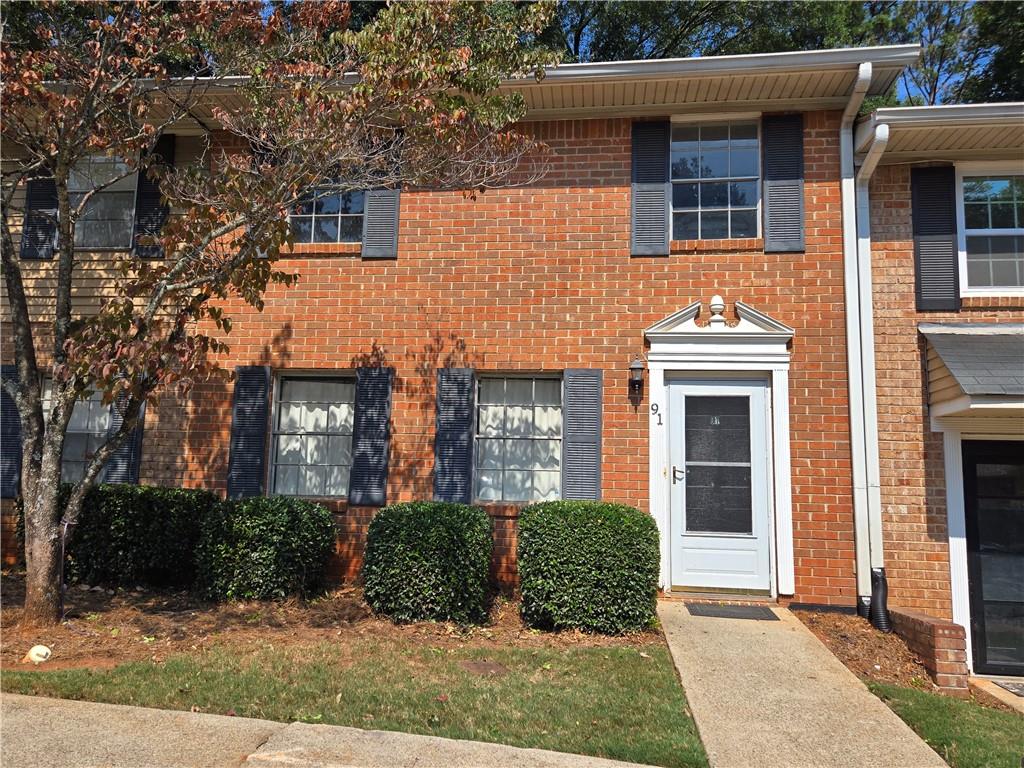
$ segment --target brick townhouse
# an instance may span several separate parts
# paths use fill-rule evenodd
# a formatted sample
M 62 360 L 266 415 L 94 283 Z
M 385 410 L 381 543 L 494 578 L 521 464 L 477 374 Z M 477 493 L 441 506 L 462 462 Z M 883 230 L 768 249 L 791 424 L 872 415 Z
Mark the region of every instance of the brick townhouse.
M 227 495 L 284 494 L 316 498 L 337 514 L 339 578 L 357 577 L 368 522 L 384 503 L 431 498 L 483 504 L 495 520 L 497 580 L 515 586 L 516 512 L 528 501 L 557 498 L 603 499 L 634 504 L 654 516 L 661 532 L 661 588 L 667 593 L 725 594 L 860 610 L 880 609 L 887 580 L 895 627 L 935 653 L 950 632 L 958 674 L 966 668 L 968 614 L 957 607 L 987 575 L 966 576 L 965 556 L 992 537 L 963 535 L 967 493 L 982 481 L 950 483 L 952 435 L 975 436 L 962 419 L 985 418 L 985 446 L 1002 449 L 1005 530 L 1016 545 L 995 568 L 1024 568 L 1020 445 L 1023 393 L 1006 386 L 1004 409 L 974 402 L 976 338 L 994 339 L 1005 368 L 1012 368 L 1024 313 L 1024 171 L 1016 167 L 1024 141 L 1021 105 L 879 111 L 857 121 L 864 97 L 886 93 L 919 52 L 916 45 L 790 53 L 560 66 L 540 82 L 515 82 L 530 107 L 523 126 L 552 149 L 550 172 L 534 184 L 468 197 L 456 190 L 369 190 L 300 207 L 291 218 L 297 241 L 280 266 L 301 276 L 295 287 L 271 286 L 263 313 L 230 305 L 235 324 L 220 366 L 236 375 L 198 384 L 187 398 L 163 396 L 108 472 L 109 480 L 211 488 Z M 82 237 L 75 300 L 81 311 L 96 305 L 113 278 L 111 252 L 132 247 L 131 215 Z M 52 234 L 29 218 L 21 253 L 40 318 L 46 315 Z M 64 461 L 70 478 L 113 415 L 95 400 L 79 404 Z M 984 619 L 1024 664 L 1024 599 L 1010 584 L 1009 618 Z M 112 191 L 142 219 L 158 203 L 146 178 Z M 184 164 L 202 155 L 202 138 L 185 132 L 165 138 L 164 155 Z M 18 428 L 5 399 L 4 493 L 17 494 L 17 455 L 6 447 Z M 935 377 L 965 390 L 952 399 L 967 409 L 937 416 Z M 1003 164 L 976 177 L 960 160 L 981 158 Z M 44 182 L 26 189 L 27 208 L 47 206 Z M 983 203 L 994 220 L 969 236 Z

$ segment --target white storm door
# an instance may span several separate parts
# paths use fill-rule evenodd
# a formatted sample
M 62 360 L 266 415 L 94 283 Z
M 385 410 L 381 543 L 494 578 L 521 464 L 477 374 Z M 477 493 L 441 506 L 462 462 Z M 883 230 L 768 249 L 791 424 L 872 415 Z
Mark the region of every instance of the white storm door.
M 711 591 L 719 590 L 770 592 L 771 485 L 769 475 L 769 438 L 766 383 L 746 381 L 678 381 L 669 383 L 670 463 L 668 478 L 671 496 L 671 586 Z

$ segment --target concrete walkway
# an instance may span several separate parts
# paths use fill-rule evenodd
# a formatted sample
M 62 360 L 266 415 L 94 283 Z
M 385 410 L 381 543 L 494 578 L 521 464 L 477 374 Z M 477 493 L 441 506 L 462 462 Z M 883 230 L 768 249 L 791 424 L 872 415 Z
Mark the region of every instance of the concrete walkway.
M 746 768 L 753 766 L 788 768 L 947 768 L 946 763 L 879 699 L 872 694 L 790 611 L 772 606 L 780 621 L 762 621 L 691 616 L 682 601 L 659 601 L 658 612 L 693 715 L 713 768 Z
M 261 720 L 4 694 L 0 699 L 0 764 L 5 768 L 275 768 L 339 768 L 381 766 L 389 768 L 460 768 L 472 766 L 513 766 L 524 768 L 625 768 L 633 764 L 541 750 L 516 748 L 493 744 L 333 726 L 281 723 Z

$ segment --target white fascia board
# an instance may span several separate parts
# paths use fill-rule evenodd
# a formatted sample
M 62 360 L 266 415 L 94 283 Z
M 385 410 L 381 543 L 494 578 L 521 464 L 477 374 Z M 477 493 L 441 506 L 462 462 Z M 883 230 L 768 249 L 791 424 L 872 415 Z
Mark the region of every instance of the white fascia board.
M 864 62 L 870 62 L 877 68 L 900 68 L 916 64 L 920 54 L 920 45 L 901 45 L 753 54 L 648 60 L 637 60 L 567 64 L 547 69 L 544 80 L 563 83 L 698 76 L 721 76 L 784 71 L 798 72 L 853 68 Z M 527 79 L 506 80 L 506 85 L 520 85 L 526 83 Z

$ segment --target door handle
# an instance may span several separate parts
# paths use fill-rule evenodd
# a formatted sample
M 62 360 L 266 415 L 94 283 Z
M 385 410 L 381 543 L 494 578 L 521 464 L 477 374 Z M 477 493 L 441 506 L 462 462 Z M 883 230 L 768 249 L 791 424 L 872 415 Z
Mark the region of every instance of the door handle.
M 677 467 L 673 465 L 672 470 L 672 484 L 674 485 L 678 482 L 683 480 L 685 476 L 685 470 L 678 469 Z

